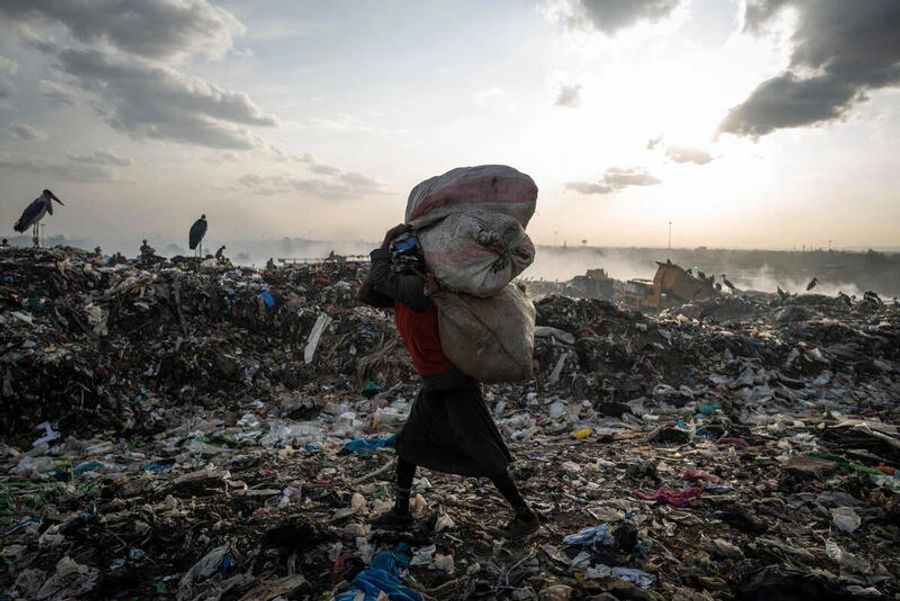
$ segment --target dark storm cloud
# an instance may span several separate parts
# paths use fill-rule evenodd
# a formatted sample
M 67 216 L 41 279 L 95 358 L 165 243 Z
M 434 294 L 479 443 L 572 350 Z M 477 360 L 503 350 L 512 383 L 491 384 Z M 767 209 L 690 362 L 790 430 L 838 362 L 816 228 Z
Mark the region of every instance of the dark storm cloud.
M 572 182 L 566 183 L 565 188 L 583 194 L 610 194 L 631 186 L 648 186 L 658 184 L 662 181 L 641 168 L 629 168 L 609 167 L 598 182 Z
M 139 138 L 153 138 L 216 148 L 249 149 L 258 146 L 258 140 L 241 126 L 275 126 L 276 122 L 273 116 L 262 113 L 246 94 L 223 89 L 203 79 L 189 77 L 161 64 L 118 56 L 94 50 L 60 49 L 44 43 L 40 48 L 57 59 L 57 68 L 72 79 L 73 83 L 95 97 L 95 107 L 113 128 Z
M 5 152 L 0 152 L 0 170 L 9 170 L 16 173 L 27 172 L 51 179 L 76 182 L 113 182 L 122 181 L 117 171 L 108 165 L 92 164 L 87 164 L 66 160 L 52 159 Z
M 134 55 L 159 59 L 197 52 L 205 52 L 212 55 L 220 54 L 231 46 L 233 37 L 244 31 L 243 26 L 231 13 L 204 0 L 3 0 L 0 4 L 0 16 L 15 23 L 26 25 L 64 25 L 74 38 L 88 44 L 104 43 Z
M 720 126 L 720 131 L 757 138 L 778 129 L 814 125 L 842 118 L 853 105 L 866 99 L 866 91 L 900 85 L 900 0 L 867 0 L 860 2 L 841 0 L 756 0 L 748 2 L 745 14 L 745 30 L 754 33 L 762 33 L 783 8 L 790 7 L 796 11 L 796 29 L 792 36 L 793 48 L 789 67 L 782 73 L 761 83 L 743 103 L 731 109 Z
M 673 161 L 677 163 L 692 163 L 702 165 L 709 163 L 713 160 L 712 154 L 702 149 L 682 146 L 670 146 L 666 148 L 666 155 Z
M 577 84 L 569 85 L 562 84 L 560 88 L 555 103 L 556 106 L 562 106 L 572 108 L 579 106 L 581 101 L 580 95 L 582 86 Z
M 595 29 L 611 35 L 622 29 L 629 27 L 641 21 L 655 22 L 669 16 L 673 9 L 678 5 L 680 0 L 570 0 L 564 12 L 564 19 L 571 27 Z

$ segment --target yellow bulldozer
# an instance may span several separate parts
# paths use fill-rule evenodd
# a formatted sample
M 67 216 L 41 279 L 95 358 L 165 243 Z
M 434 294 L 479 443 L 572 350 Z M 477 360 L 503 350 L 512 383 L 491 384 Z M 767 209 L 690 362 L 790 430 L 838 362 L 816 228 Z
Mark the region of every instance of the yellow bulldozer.
M 620 296 L 620 304 L 626 308 L 642 311 L 658 311 L 664 308 L 675 307 L 690 301 L 710 299 L 717 294 L 712 279 L 702 279 L 689 274 L 681 267 L 670 262 L 657 262 L 658 268 L 652 281 L 647 279 L 633 279 L 626 282 L 624 289 Z

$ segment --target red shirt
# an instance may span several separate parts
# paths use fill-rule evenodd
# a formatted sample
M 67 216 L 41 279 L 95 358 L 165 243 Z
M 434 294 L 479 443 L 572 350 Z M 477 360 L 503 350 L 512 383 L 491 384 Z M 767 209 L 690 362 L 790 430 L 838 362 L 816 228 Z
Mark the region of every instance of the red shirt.
M 403 302 L 395 301 L 394 313 L 396 326 L 405 342 L 414 368 L 419 375 L 426 376 L 442 374 L 455 367 L 444 353 L 440 341 L 438 323 L 438 312 L 436 307 L 433 303 L 426 311 L 420 312 L 415 311 Z

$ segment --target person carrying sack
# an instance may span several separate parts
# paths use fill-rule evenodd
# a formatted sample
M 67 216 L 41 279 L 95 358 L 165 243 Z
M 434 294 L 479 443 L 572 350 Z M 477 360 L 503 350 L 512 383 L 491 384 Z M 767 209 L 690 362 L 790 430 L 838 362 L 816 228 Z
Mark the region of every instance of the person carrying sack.
M 512 457 L 483 399 L 479 382 L 459 371 L 443 352 L 438 329 L 438 309 L 427 294 L 434 283 L 427 275 L 420 248 L 406 225 L 398 225 L 387 232 L 381 247 L 372 251 L 369 283 L 376 292 L 393 300 L 396 325 L 407 347 L 414 369 L 422 377 L 422 385 L 407 420 L 396 439 L 397 462 L 395 502 L 393 508 L 373 520 L 372 525 L 378 527 L 409 527 L 413 521 L 409 506 L 411 489 L 417 465 L 436 471 L 474 477 L 488 477 L 514 510 L 514 517 L 498 534 L 510 539 L 525 537 L 539 528 L 539 519 L 523 498 L 507 470 Z

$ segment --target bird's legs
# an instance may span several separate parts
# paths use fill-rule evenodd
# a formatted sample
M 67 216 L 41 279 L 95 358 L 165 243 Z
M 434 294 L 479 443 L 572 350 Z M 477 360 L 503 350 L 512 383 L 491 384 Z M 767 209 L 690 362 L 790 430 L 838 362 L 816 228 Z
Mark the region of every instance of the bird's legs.
M 39 229 L 39 224 L 35 223 L 33 226 L 33 244 L 35 248 L 40 248 Z

